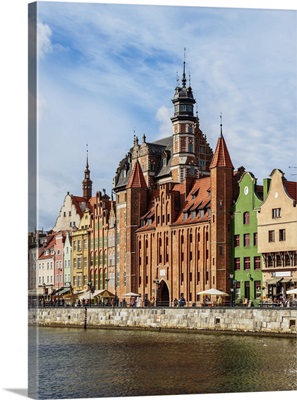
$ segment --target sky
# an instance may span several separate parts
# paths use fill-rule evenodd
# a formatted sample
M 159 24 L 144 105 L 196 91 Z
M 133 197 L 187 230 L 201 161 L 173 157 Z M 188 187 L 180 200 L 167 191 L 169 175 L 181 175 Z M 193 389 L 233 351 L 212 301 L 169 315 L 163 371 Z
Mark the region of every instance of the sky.
M 297 133 L 297 34 L 296 11 L 185 6 L 134 5 L 116 4 L 39 2 L 37 9 L 37 148 L 38 228 L 51 229 L 54 225 L 66 194 L 81 195 L 87 149 L 93 187 L 93 193 L 104 188 L 111 195 L 113 179 L 119 162 L 132 147 L 134 133 L 140 140 L 145 133 L 148 142 L 172 135 L 172 127 L 170 118 L 173 114 L 172 98 L 179 79 L 180 85 L 184 58 L 186 62 L 186 74 L 196 99 L 201 128 L 214 151 L 219 134 L 220 118 L 222 113 L 223 132 L 235 169 L 242 166 L 255 175 L 259 184 L 276 168 L 281 169 L 288 180 L 296 180 Z

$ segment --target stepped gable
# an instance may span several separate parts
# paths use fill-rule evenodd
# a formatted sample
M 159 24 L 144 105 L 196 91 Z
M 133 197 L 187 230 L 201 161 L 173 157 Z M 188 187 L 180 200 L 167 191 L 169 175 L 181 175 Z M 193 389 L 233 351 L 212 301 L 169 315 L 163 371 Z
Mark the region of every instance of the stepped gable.
M 233 169 L 234 167 L 231 160 L 228 149 L 223 136 L 222 132 L 218 140 L 215 152 L 213 157 L 209 168 L 222 167 L 229 167 Z
M 147 186 L 139 161 L 137 160 L 132 171 L 130 178 L 127 185 L 126 184 L 126 189 L 135 188 L 147 188 Z
M 207 221 L 209 217 L 206 211 L 210 206 L 211 199 L 210 194 L 210 188 L 211 184 L 210 177 L 201 178 L 196 180 L 192 188 L 189 192 L 183 205 L 181 211 L 178 216 L 176 220 L 172 225 L 180 225 L 196 223 Z M 176 190 L 176 187 L 173 188 Z
M 104 192 L 103 196 L 100 191 L 97 191 L 96 195 L 91 197 L 89 200 L 88 205 L 88 207 L 93 214 L 96 205 L 97 207 L 98 201 L 103 202 L 104 202 L 104 210 L 106 210 L 110 211 L 111 207 L 112 200 L 110 198 L 104 191 L 103 194 Z

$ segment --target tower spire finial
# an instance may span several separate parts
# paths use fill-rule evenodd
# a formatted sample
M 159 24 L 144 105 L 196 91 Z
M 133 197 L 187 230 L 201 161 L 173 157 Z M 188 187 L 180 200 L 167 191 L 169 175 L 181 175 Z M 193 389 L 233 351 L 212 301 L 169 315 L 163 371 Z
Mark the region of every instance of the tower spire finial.
M 183 76 L 182 81 L 183 87 L 186 87 L 186 81 L 185 66 L 185 62 L 186 48 L 184 48 L 184 55 L 183 70 Z
M 91 196 L 92 198 L 92 181 L 90 178 L 90 171 L 88 161 L 88 144 L 86 144 L 86 167 L 84 173 L 84 178 L 82 182 L 83 196 L 86 200 L 86 202 L 88 202 L 90 198 Z
M 220 125 L 220 136 L 223 137 L 222 126 L 222 111 L 220 114 L 220 122 L 221 120 Z

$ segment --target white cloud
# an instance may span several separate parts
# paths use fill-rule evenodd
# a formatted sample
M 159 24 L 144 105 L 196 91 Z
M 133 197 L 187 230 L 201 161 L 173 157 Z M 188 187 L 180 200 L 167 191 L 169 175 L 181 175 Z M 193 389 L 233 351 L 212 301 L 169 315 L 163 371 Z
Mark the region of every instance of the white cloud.
M 170 118 L 173 112 L 172 99 L 176 83 L 176 72 L 182 75 L 183 50 L 186 46 L 186 75 L 191 74 L 191 85 L 197 102 L 200 125 L 213 150 L 219 135 L 220 113 L 223 112 L 223 132 L 235 167 L 243 165 L 260 178 L 267 177 L 273 168 L 282 167 L 296 152 L 296 85 L 297 81 L 296 44 L 293 39 L 296 32 L 295 14 L 253 10 L 142 6 L 52 3 L 39 3 L 40 17 L 42 21 L 40 32 L 41 53 L 48 56 L 39 61 L 39 98 L 41 103 L 42 119 L 39 125 L 42 175 L 47 171 L 47 179 L 43 185 L 53 186 L 52 193 L 57 189 L 56 177 L 63 171 L 68 190 L 74 194 L 80 194 L 85 160 L 85 144 L 89 144 L 90 164 L 94 190 L 101 190 L 104 186 L 109 192 L 118 163 L 132 147 L 134 129 L 139 139 L 145 132 L 148 142 L 170 135 L 172 128 Z M 62 204 L 55 199 L 57 213 Z M 268 151 L 277 153 L 277 157 L 268 156 Z
M 37 54 L 38 58 L 42 59 L 46 54 L 52 52 L 52 47 L 51 38 L 52 32 L 50 28 L 47 24 L 43 24 L 42 22 L 37 22 Z
M 162 106 L 157 110 L 156 114 L 156 118 L 159 123 L 159 127 L 158 138 L 163 138 L 171 135 L 172 133 L 172 124 L 170 118 L 172 115 L 172 110 L 167 107 L 163 106 Z

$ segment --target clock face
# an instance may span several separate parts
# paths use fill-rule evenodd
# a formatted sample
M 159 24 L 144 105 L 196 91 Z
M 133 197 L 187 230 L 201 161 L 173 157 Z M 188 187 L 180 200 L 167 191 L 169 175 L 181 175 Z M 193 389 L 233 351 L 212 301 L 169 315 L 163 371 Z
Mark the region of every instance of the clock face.
M 248 186 L 245 186 L 244 190 L 244 194 L 247 195 L 249 193 L 249 189 Z

